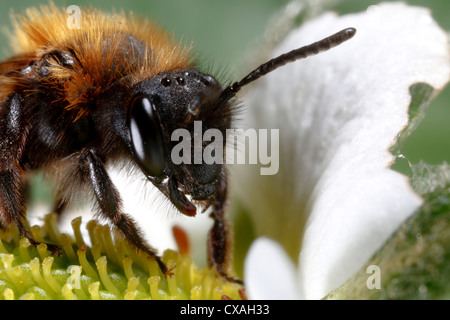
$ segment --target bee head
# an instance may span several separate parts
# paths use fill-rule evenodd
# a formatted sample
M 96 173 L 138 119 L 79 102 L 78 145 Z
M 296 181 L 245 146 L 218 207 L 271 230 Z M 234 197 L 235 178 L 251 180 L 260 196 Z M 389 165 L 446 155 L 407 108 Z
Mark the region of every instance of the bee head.
M 225 151 L 225 132 L 231 125 L 231 107 L 229 102 L 222 103 L 220 97 L 223 90 L 219 83 L 211 76 L 190 69 L 164 72 L 141 82 L 137 84 L 129 104 L 128 125 L 130 134 L 131 150 L 133 157 L 143 172 L 171 201 L 180 212 L 190 216 L 195 215 L 196 207 L 187 199 L 186 194 L 190 196 L 192 200 L 202 201 L 207 208 L 216 191 L 216 186 L 221 178 Z M 204 133 L 211 129 L 223 137 L 221 146 L 212 150 L 213 161 L 204 158 L 204 153 L 211 141 L 203 141 Z

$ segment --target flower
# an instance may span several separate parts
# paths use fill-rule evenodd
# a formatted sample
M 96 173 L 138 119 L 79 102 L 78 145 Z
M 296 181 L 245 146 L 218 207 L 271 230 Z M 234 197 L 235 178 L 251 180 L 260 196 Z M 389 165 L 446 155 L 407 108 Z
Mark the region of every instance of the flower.
M 234 197 L 239 199 L 252 217 L 257 236 L 264 237 L 254 242 L 245 261 L 244 278 L 250 298 L 293 298 L 320 299 L 354 274 L 400 225 L 408 217 L 420 207 L 422 200 L 412 189 L 406 176 L 389 169 L 395 158 L 389 151 L 402 131 L 408 126 L 408 110 L 411 100 L 410 88 L 412 84 L 425 83 L 436 90 L 441 89 L 449 80 L 450 68 L 447 36 L 431 17 L 429 10 L 400 3 L 383 3 L 361 13 L 342 16 L 327 13 L 290 32 L 273 52 L 274 56 L 312 42 L 347 27 L 355 27 L 358 31 L 354 38 L 332 50 L 277 70 L 255 83 L 243 98 L 246 111 L 247 127 L 279 129 L 280 171 L 274 176 L 260 176 L 258 166 L 236 166 L 234 174 Z M 272 272 L 282 275 L 281 279 L 270 281 Z
M 189 246 L 182 237 L 178 236 L 180 247 L 179 253 L 173 250 L 165 250 L 161 260 L 172 270 L 172 275 L 162 276 L 156 260 L 132 249 L 125 241 L 112 235 L 109 226 L 99 224 L 93 220 L 88 221 L 89 240 L 83 236 L 80 216 L 72 220 L 72 234 L 61 233 L 58 227 L 56 214 L 50 214 L 45 217 L 45 226 L 33 225 L 32 231 L 36 240 L 42 242 L 36 246 L 31 245 L 27 238 L 20 239 L 16 228 L 11 228 L 8 232 L 0 231 L 0 300 L 88 300 L 133 300 L 150 299 L 154 300 L 183 299 L 240 299 L 245 297 L 241 286 L 224 280 L 211 269 L 197 267 L 190 259 Z M 60 255 L 52 255 L 45 242 L 51 242 L 59 246 L 61 250 Z M 93 245 L 89 246 L 85 242 L 89 242 Z M 183 232 L 178 230 L 176 234 Z

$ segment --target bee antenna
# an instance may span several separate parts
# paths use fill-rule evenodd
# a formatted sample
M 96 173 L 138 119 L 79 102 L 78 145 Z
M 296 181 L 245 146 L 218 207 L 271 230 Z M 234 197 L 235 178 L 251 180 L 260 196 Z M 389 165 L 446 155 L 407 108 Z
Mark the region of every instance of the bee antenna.
M 239 81 L 235 82 L 224 89 L 219 97 L 219 106 L 222 105 L 234 96 L 241 88 L 267 74 L 288 63 L 309 57 L 337 46 L 350 39 L 356 34 L 356 28 L 346 28 L 332 35 L 314 43 L 302 47 L 276 57 L 261 65 L 251 72 L 249 74 Z

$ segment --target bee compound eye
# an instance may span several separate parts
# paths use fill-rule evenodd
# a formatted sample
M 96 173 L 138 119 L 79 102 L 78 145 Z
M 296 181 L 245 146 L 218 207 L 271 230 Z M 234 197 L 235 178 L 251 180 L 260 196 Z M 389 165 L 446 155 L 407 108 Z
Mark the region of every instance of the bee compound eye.
M 146 96 L 137 96 L 132 101 L 130 106 L 129 123 L 131 138 L 132 149 L 133 149 L 135 158 L 139 165 L 146 175 L 154 177 L 160 176 L 164 173 L 165 165 L 164 144 L 159 120 L 155 110 L 155 105 Z

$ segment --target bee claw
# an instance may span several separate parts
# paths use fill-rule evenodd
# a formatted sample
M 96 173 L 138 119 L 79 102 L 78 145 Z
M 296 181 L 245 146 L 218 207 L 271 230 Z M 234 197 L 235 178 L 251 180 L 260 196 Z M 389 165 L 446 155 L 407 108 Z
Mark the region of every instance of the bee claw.
M 63 251 L 62 250 L 59 246 L 51 244 L 45 244 L 47 245 L 47 249 L 50 251 L 52 256 L 62 257 L 61 256 L 63 255 Z
M 29 239 L 30 243 L 31 244 L 36 247 L 42 243 L 43 245 L 44 243 L 48 251 L 50 251 L 52 257 L 56 255 L 58 257 L 62 256 L 63 252 L 60 246 L 53 244 L 46 243 L 42 242 L 35 241 L 34 239 Z
M 170 268 L 167 267 L 161 260 L 158 256 L 155 256 L 156 260 L 161 271 L 166 278 L 174 276 L 174 272 L 173 272 L 176 267 L 176 265 L 175 265 Z
M 176 267 L 176 265 L 172 266 L 174 267 L 169 268 L 164 272 L 164 276 L 166 277 L 170 277 L 174 276 L 174 272 L 173 272 Z

